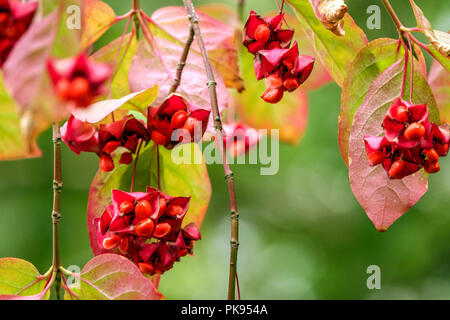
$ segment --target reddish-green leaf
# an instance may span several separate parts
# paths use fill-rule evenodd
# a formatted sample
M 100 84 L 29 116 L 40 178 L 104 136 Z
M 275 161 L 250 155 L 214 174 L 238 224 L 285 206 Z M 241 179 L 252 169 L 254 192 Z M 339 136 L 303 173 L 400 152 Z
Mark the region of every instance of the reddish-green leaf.
M 34 265 L 27 261 L 15 258 L 0 258 L 0 300 L 33 300 L 48 299 L 49 294 L 43 293 L 46 282 L 45 278 L 41 275 Z
M 152 106 L 159 106 L 168 95 L 182 52 L 182 47 L 172 42 L 159 38 L 154 37 L 154 44 L 156 52 L 144 41 L 140 40 L 137 53 L 130 67 L 129 78 L 130 87 L 132 91 L 139 91 L 153 86 L 158 84 L 160 90 L 159 95 Z M 204 109 L 211 110 L 210 103 L 209 92 L 206 85 L 207 79 L 202 59 L 199 55 L 189 54 L 183 73 L 180 85 L 177 92 L 183 95 L 193 104 Z M 228 93 L 220 73 L 214 69 L 214 73 L 217 84 L 217 91 L 219 107 L 220 111 L 228 107 Z M 209 124 L 212 129 L 212 120 L 210 119 Z
M 381 38 L 371 42 L 359 52 L 348 71 L 342 88 L 341 111 L 339 118 L 339 135 L 338 139 L 342 157 L 348 166 L 348 154 L 350 130 L 353 122 L 354 115 L 357 109 L 362 103 L 373 81 L 390 66 L 395 62 L 396 58 L 404 56 L 404 49 L 400 48 L 397 54 L 398 41 L 393 39 Z M 417 66 L 426 76 L 426 67 L 425 60 L 420 50 L 417 51 L 419 62 L 415 61 Z
M 116 16 L 113 10 L 109 5 L 102 1 L 94 0 L 83 0 L 83 20 L 82 37 L 81 39 L 83 48 L 86 48 L 92 44 L 104 34 L 111 26 L 116 19 Z
M 79 275 L 74 278 L 79 279 L 80 288 L 72 287 L 72 291 L 82 300 L 158 300 L 162 298 L 162 295 L 158 293 L 152 281 L 144 276 L 142 274 L 136 265 L 127 259 L 119 255 L 113 254 L 104 254 L 95 257 L 86 264 Z M 65 298 L 67 300 L 72 299 L 66 291 Z
M 337 37 L 332 33 L 327 30 L 317 18 L 308 0 L 288 0 L 295 12 L 309 40 L 315 47 L 318 57 L 327 69 L 336 82 L 342 87 L 345 77 L 358 51 L 367 44 L 367 39 L 363 31 L 359 28 L 347 13 L 343 19 L 343 26 L 345 33 L 345 37 Z
M 431 67 L 429 75 L 429 82 L 432 90 L 436 99 L 437 105 L 439 109 L 441 118 L 441 123 L 450 123 L 450 89 L 449 85 L 450 81 L 450 72 L 445 69 L 436 61 L 434 61 Z
M 127 110 L 133 110 L 144 114 L 146 113 L 146 109 L 155 99 L 158 95 L 158 87 L 156 84 L 154 87 L 129 94 L 119 99 L 108 99 L 99 101 L 85 108 L 78 108 L 72 111 L 73 115 L 80 120 L 90 123 L 98 123 L 114 111 L 120 108 Z
M 137 49 L 137 44 L 136 37 L 131 33 L 124 35 L 123 39 L 119 37 L 95 52 L 91 57 L 95 61 L 112 65 L 115 63 L 114 71 L 111 86 L 111 97 L 116 98 L 123 97 L 131 92 L 128 81 L 128 76 L 131 63 Z M 109 89 L 109 81 L 108 84 L 108 91 Z
M 191 196 L 189 208 L 183 223 L 185 225 L 191 222 L 195 222 L 199 228 L 208 207 L 211 194 L 211 187 L 208 173 L 199 148 L 196 144 L 185 144 L 178 146 L 171 151 L 164 148 L 160 147 L 161 173 L 161 179 L 162 191 L 172 196 Z M 133 169 L 133 165 L 120 165 L 116 160 L 116 169 L 108 173 L 98 171 L 91 185 L 89 195 L 87 221 L 92 250 L 96 255 L 102 253 L 102 249 L 98 246 L 96 228 L 93 222 L 95 218 L 99 218 L 103 212 L 107 204 L 111 203 L 111 189 L 118 189 L 127 191 L 130 190 Z M 141 150 L 135 176 L 134 191 L 146 191 L 146 186 L 150 186 L 150 178 L 152 175 L 152 185 L 155 186 L 156 182 L 156 154 L 153 144 L 150 144 Z M 187 155 L 190 149 L 192 155 L 199 155 L 197 163 L 189 164 L 179 164 L 174 162 L 171 156 L 172 152 L 175 154 L 181 151 Z M 150 164 L 153 164 L 152 171 L 150 169 Z
M 209 58 L 211 62 L 221 74 L 227 87 L 235 88 L 240 92 L 243 88 L 243 84 L 239 73 L 238 62 L 238 54 L 235 31 L 232 27 L 221 22 L 199 11 L 198 14 L 200 26 Z M 151 17 L 151 21 L 149 25 L 156 37 L 162 38 L 181 46 L 185 43 L 189 35 L 189 23 L 186 12 L 185 7 L 164 7 L 154 12 Z M 200 50 L 195 40 L 191 48 L 192 48 L 191 54 L 200 55 Z
M 353 193 L 379 232 L 384 231 L 418 201 L 427 190 L 428 186 L 426 173 L 422 170 L 401 180 L 389 179 L 384 169 L 380 165 L 375 167 L 369 166 L 363 139 L 364 135 L 372 135 L 376 136 L 382 134 L 381 123 L 391 102 L 399 96 L 402 81 L 403 61 L 400 60 L 379 76 L 371 86 L 362 104 L 356 112 L 350 134 L 349 167 L 349 177 Z M 421 73 L 416 71 L 414 75 L 414 87 L 413 102 L 417 104 L 427 103 L 430 113 L 430 121 L 439 122 L 439 115 L 433 95 L 427 82 Z
M 18 113 L 18 109 L 15 103 L 6 90 L 3 83 L 3 77 L 0 76 L 0 102 L 1 106 L 0 111 L 0 160 L 7 160 L 25 158 L 41 156 L 41 152 L 35 142 L 35 138 L 31 136 L 27 139 L 22 132 L 20 124 L 20 117 Z

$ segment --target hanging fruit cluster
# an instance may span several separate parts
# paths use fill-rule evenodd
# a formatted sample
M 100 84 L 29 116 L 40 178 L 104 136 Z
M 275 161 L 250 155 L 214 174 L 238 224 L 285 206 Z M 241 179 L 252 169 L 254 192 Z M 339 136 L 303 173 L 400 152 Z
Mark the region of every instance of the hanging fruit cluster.
M 261 98 L 268 103 L 276 103 L 281 100 L 285 91 L 294 91 L 309 77 L 312 71 L 315 59 L 307 55 L 299 55 L 298 43 L 294 41 L 291 47 L 294 29 L 282 29 L 283 21 L 283 13 L 271 18 L 266 17 L 264 18 L 251 11 L 245 25 L 243 32 L 243 44 L 247 47 L 248 51 L 254 55 L 254 67 L 257 80 L 266 79 L 267 90 L 262 94 Z
M 25 3 L 15 0 L 0 0 L 0 66 L 1 68 L 8 57 L 14 46 L 30 26 L 36 11 L 38 4 L 37 0 Z
M 401 179 L 416 172 L 423 167 L 427 173 L 435 173 L 440 170 L 439 161 L 439 157 L 445 157 L 448 153 L 450 136 L 448 126 L 439 126 L 429 121 L 429 113 L 426 105 L 415 105 L 399 98 L 392 103 L 383 121 L 383 125 L 384 136 L 364 136 L 366 150 L 370 165 L 375 166 L 381 164 L 386 171 L 389 177 L 393 179 Z
M 172 197 L 156 189 L 147 188 L 147 192 L 139 192 L 129 193 L 118 190 L 112 190 L 112 204 L 107 206 L 102 216 L 94 221 L 97 227 L 97 237 L 100 247 L 108 251 L 112 251 L 122 254 L 137 264 L 142 272 L 152 275 L 157 273 L 161 274 L 172 268 L 173 264 L 182 257 L 193 253 L 194 241 L 202 238 L 196 225 L 192 223 L 182 228 L 182 223 L 188 209 L 190 198 L 184 197 Z

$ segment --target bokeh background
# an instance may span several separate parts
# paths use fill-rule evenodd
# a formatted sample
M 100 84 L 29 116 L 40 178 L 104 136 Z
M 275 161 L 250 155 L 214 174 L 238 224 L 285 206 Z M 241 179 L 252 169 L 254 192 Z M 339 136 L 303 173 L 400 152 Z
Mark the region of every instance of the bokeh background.
M 352 194 L 348 180 L 347 169 L 340 155 L 337 142 L 337 122 L 340 106 L 340 88 L 333 83 L 308 94 L 310 101 L 309 123 L 304 137 L 298 146 L 280 145 L 280 170 L 276 176 L 261 176 L 258 165 L 234 166 L 240 215 L 240 243 L 238 267 L 242 298 L 251 299 L 450 299 L 450 158 L 441 160 L 441 172 L 430 177 L 429 190 L 419 203 L 384 233 L 377 232 Z M 22 161 L 0 163 L 0 257 L 13 256 L 32 261 L 42 273 L 46 271 L 51 261 L 52 144 L 49 130 L 40 137 L 38 142 L 44 153 L 42 158 Z M 185 258 L 162 277 L 160 291 L 169 299 L 226 299 L 229 252 L 229 237 L 228 198 L 221 165 L 213 165 L 208 168 L 213 188 L 211 203 L 202 228 L 203 240 L 197 243 L 195 256 Z M 89 185 L 97 169 L 98 157 L 87 153 L 77 156 L 64 147 L 63 158 L 63 181 L 62 258 L 65 265 L 83 265 L 92 257 L 86 225 L 86 210 Z M 384 36 L 395 37 L 396 31 L 380 1 L 347 0 L 350 13 L 367 34 L 369 40 Z M 436 29 L 445 30 L 450 28 L 449 14 L 450 0 L 416 0 Z M 381 30 L 366 29 L 367 7 L 373 3 L 381 7 Z M 371 264 L 381 267 L 381 290 L 370 290 L 366 287 L 367 269 Z M 404 25 L 414 26 L 413 14 L 406 0 L 392 0 Z M 275 9 L 274 1 L 246 0 L 246 11 L 268 12 Z M 140 1 L 148 14 L 164 5 L 181 5 L 181 0 Z M 107 0 L 119 15 L 128 11 L 131 1 Z M 100 40 L 103 44 L 121 34 L 121 26 L 111 30 Z M 195 5 L 218 2 L 235 6 L 235 1 L 199 1 Z

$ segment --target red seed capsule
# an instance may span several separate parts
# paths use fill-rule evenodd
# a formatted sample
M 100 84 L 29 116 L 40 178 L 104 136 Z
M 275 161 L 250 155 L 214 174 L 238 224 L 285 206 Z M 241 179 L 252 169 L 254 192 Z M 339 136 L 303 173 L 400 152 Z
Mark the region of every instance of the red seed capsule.
M 154 232 L 153 235 L 156 238 L 161 238 L 167 235 L 171 231 L 171 227 L 170 224 L 166 223 L 160 223 L 158 224 L 157 224 Z
M 160 207 L 159 211 L 159 215 L 161 215 L 165 212 L 167 205 L 167 200 L 163 198 L 160 198 L 159 203 Z
M 428 162 L 433 163 L 435 163 L 439 161 L 439 156 L 435 149 L 434 148 L 430 148 L 428 149 L 424 149 L 423 152 L 424 153 L 426 157 Z
M 405 177 L 406 171 L 406 162 L 402 160 L 399 160 L 394 162 L 389 170 L 389 174 L 390 178 L 395 179 L 401 179 Z
M 138 266 L 141 271 L 142 272 L 146 274 L 152 274 L 154 270 L 154 268 L 152 264 L 144 262 L 140 263 L 138 263 Z
M 398 121 L 405 122 L 409 121 L 408 120 L 408 111 L 406 107 L 402 105 L 397 108 L 397 114 L 396 116 Z
M 285 88 L 289 91 L 292 91 L 298 88 L 300 84 L 296 78 L 286 78 L 283 84 Z
M 61 78 L 57 83 L 55 89 L 56 93 L 61 100 L 67 100 L 69 99 L 70 81 L 67 79 Z
M 175 112 L 171 119 L 171 128 L 173 129 L 177 129 L 182 128 L 185 123 L 188 117 L 188 113 L 184 110 L 180 110 L 176 112 Z
M 165 136 L 159 132 L 154 130 L 151 134 L 151 138 L 154 142 L 156 144 L 161 145 L 165 145 L 167 141 Z
M 262 94 L 261 98 L 266 102 L 274 104 L 278 102 L 282 99 L 283 95 L 283 90 L 279 88 L 277 89 L 273 89 L 269 88 Z
M 172 205 L 172 204 L 168 206 L 167 211 L 167 215 L 173 217 L 180 215 L 183 213 L 183 210 L 181 206 L 177 205 Z
M 126 254 L 128 250 L 129 244 L 129 242 L 128 237 L 123 237 L 125 238 L 122 238 L 118 246 L 119 250 L 122 254 Z
M 278 76 L 274 74 L 272 74 L 266 78 L 265 81 L 267 87 L 270 88 L 280 88 L 283 84 L 283 80 Z
M 368 155 L 369 163 L 373 166 L 380 164 L 386 160 L 387 158 L 386 154 L 382 152 L 378 151 L 373 151 Z
M 144 199 L 144 200 L 139 200 L 135 207 L 135 215 L 138 220 L 142 220 L 150 216 L 152 212 L 152 207 L 149 201 Z
M 139 221 L 135 227 L 135 232 L 138 236 L 142 236 L 149 237 L 151 236 L 154 229 L 154 224 L 153 222 L 150 218 L 146 218 L 146 219 Z
M 444 145 L 438 144 L 436 144 L 435 147 L 436 152 L 437 152 L 440 157 L 443 157 L 447 155 L 449 151 L 449 145 L 447 144 L 442 144 Z
M 102 150 L 104 152 L 110 154 L 115 151 L 120 144 L 120 142 L 118 141 L 108 141 L 104 146 Z
M 416 141 L 421 139 L 425 134 L 425 128 L 421 123 L 415 122 L 414 122 L 407 127 L 404 133 L 405 138 L 410 141 Z
M 120 204 L 119 209 L 120 212 L 123 213 L 127 214 L 133 211 L 134 207 L 134 206 L 132 202 L 128 200 L 124 201 Z
M 284 59 L 283 58 L 282 63 L 285 65 L 288 70 L 292 70 L 294 66 L 292 60 L 288 59 Z
M 100 157 L 100 161 L 99 166 L 102 171 L 109 172 L 113 170 L 114 168 L 114 163 L 110 155 L 108 154 L 104 154 Z
M 270 37 L 270 32 L 271 34 L 269 27 L 263 24 L 261 24 L 256 28 L 254 36 L 257 41 L 262 43 L 266 43 Z
M 77 100 L 84 97 L 89 95 L 90 91 L 90 86 L 89 82 L 86 78 L 82 77 L 77 77 L 72 80 L 70 84 L 70 88 L 68 93 L 69 97 L 69 99 Z
M 431 174 L 440 171 L 440 166 L 438 162 L 436 162 L 432 163 L 427 161 L 425 164 L 424 168 L 426 172 Z
M 195 118 L 189 117 L 186 120 L 185 124 L 184 124 L 183 128 L 188 131 L 191 137 L 191 140 L 193 140 L 194 136 L 194 131 L 195 125 L 197 121 Z
M 129 164 L 133 161 L 133 158 L 132 153 L 126 152 L 122 154 L 120 158 L 119 163 L 128 165 Z
M 116 248 L 121 240 L 120 236 L 116 235 L 113 235 L 113 236 L 105 238 L 103 241 L 103 247 L 108 250 L 115 248 Z
M 107 234 L 106 233 L 109 229 L 112 218 L 108 210 L 105 210 L 101 217 L 100 222 L 100 230 L 102 234 L 103 235 Z

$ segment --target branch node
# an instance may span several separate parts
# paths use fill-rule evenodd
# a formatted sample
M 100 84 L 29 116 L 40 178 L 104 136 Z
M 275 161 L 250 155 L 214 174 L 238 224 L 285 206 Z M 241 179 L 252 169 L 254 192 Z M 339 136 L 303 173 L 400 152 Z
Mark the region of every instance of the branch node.
M 217 84 L 217 82 L 213 80 L 208 80 L 206 84 L 208 88 L 212 86 L 216 86 Z
M 53 183 L 53 188 L 55 192 L 61 193 L 62 189 L 62 182 L 60 182 L 56 180 L 54 180 Z
M 231 172 L 227 174 L 223 177 L 227 180 L 230 179 L 232 179 L 234 175 L 233 172 Z

